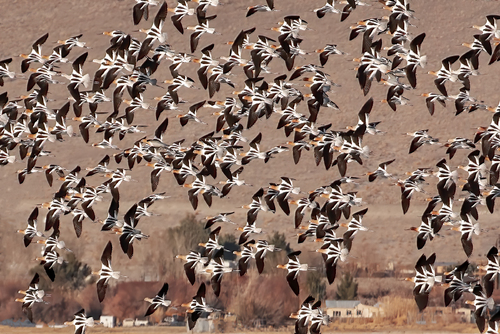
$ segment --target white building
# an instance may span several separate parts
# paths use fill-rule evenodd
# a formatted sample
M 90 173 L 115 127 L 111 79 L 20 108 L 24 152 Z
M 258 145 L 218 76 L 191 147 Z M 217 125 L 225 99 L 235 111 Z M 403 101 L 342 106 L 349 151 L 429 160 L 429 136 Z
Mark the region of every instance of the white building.
M 149 324 L 148 320 L 141 320 L 136 318 L 134 324 L 134 326 L 138 327 L 139 326 L 148 326 Z
M 377 316 L 381 310 L 378 307 L 365 305 L 361 304 L 361 302 L 356 300 L 326 300 L 325 303 L 326 308 L 326 312 L 330 319 L 335 318 L 344 318 L 348 317 L 353 318 L 371 318 Z
M 134 325 L 134 319 L 130 318 L 127 318 L 123 320 L 122 325 L 124 327 L 133 327 Z
M 111 328 L 115 327 L 116 323 L 116 318 L 113 316 L 101 316 L 99 321 L 104 327 Z
M 148 326 L 149 324 L 148 320 L 141 320 L 136 318 L 135 320 L 131 318 L 128 318 L 123 320 L 122 325 L 124 327 L 131 327 Z

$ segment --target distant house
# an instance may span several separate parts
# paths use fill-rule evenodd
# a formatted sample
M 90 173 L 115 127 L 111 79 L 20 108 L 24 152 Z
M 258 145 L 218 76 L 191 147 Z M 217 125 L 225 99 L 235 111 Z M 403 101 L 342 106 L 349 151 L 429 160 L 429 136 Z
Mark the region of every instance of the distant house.
M 326 306 L 326 312 L 330 319 L 337 318 L 371 318 L 379 315 L 380 311 L 379 307 L 364 305 L 360 303 L 362 302 L 355 300 L 326 300 L 325 304 Z
M 135 320 L 131 318 L 128 318 L 123 320 L 122 325 L 124 327 L 130 327 L 137 326 L 135 327 L 142 326 L 148 326 L 149 324 L 148 320 L 141 320 L 136 318 Z
M 171 315 L 168 315 L 164 318 L 162 323 L 160 323 L 161 325 L 178 326 L 184 326 L 185 324 L 185 318 L 184 314 L 176 314 L 172 313 Z
M 128 318 L 123 320 L 122 325 L 124 327 L 133 327 L 134 325 L 134 319 L 130 318 Z
M 146 319 L 138 319 L 136 318 L 134 322 L 134 326 L 138 326 L 136 327 L 143 326 L 147 326 L 149 325 L 149 321 Z
M 460 316 L 460 320 L 463 322 L 474 322 L 474 314 L 472 311 L 472 309 L 466 308 L 457 308 L 455 311 L 456 314 Z
M 110 328 L 114 328 L 116 324 L 116 318 L 113 316 L 101 316 L 99 322 L 105 327 Z

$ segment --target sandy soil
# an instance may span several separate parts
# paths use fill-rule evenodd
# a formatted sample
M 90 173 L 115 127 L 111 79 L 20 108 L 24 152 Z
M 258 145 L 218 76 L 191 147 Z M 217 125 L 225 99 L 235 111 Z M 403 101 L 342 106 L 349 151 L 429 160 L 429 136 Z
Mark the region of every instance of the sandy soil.
M 441 146 L 423 147 L 411 155 L 407 154 L 411 139 L 402 133 L 425 129 L 443 142 L 454 137 L 472 138 L 477 127 L 489 124 L 492 115 L 488 112 L 482 111 L 454 116 L 453 102 L 445 109 L 437 106 L 435 115 L 431 117 L 420 94 L 436 90 L 427 71 L 439 69 L 441 60 L 447 56 L 467 52 L 461 43 L 472 42 L 473 25 L 483 25 L 486 15 L 496 13 L 497 2 L 474 0 L 418 1 L 411 2 L 416 17 L 410 30 L 414 36 L 426 31 L 422 52 L 428 55 L 428 68 L 417 70 L 418 88 L 405 93 L 413 106 L 400 106 L 395 113 L 382 101 L 388 88 L 374 84 L 368 96 L 364 97 L 357 84 L 352 58 L 360 56 L 361 38 L 348 42 L 349 26 L 360 20 L 387 14 L 376 1 L 369 7 L 360 7 L 342 24 L 334 13 L 319 21 L 312 10 L 323 5 L 324 1 L 275 0 L 279 12 L 258 13 L 250 18 L 244 18 L 249 2 L 225 0 L 223 6 L 209 8 L 209 13 L 219 15 L 211 24 L 223 35 L 202 36 L 199 49 L 211 43 L 215 44 L 214 57 L 228 54 L 229 48 L 224 43 L 234 38 L 242 28 L 258 27 L 251 39 L 261 34 L 277 39 L 277 34 L 269 30 L 286 15 L 298 14 L 309 23 L 310 30 L 301 32 L 302 48 L 313 53 L 295 61 L 297 65 L 319 62 L 313 50 L 332 42 L 350 55 L 332 57 L 324 69 L 342 87 L 334 88 L 330 96 L 340 107 L 340 111 L 322 110 L 318 124 L 333 123 L 332 129 L 340 130 L 357 123 L 357 112 L 370 96 L 376 102 L 370 120 L 381 121 L 379 128 L 386 134 L 378 136 L 366 136 L 363 143 L 371 148 L 371 155 L 362 166 L 349 165 L 348 175 L 361 177 L 366 172 L 375 170 L 380 162 L 396 158 L 389 170 L 397 177 L 403 178 L 405 172 L 421 167 L 433 167 L 447 150 Z M 102 57 L 109 42 L 103 31 L 122 30 L 143 38 L 136 30 L 149 27 L 151 20 L 134 27 L 132 23 L 132 1 L 67 0 L 48 3 L 40 1 L 18 0 L 3 3 L 0 24 L 0 59 L 14 57 L 11 69 L 19 72 L 19 53 L 29 53 L 31 43 L 46 32 L 51 35 L 42 50 L 45 55 L 57 40 L 80 34 L 90 48 L 84 71 L 93 74 L 98 66 L 89 60 Z M 436 194 L 434 180 L 430 180 L 426 195 L 417 194 L 408 213 L 403 216 L 399 202 L 400 190 L 385 179 L 371 184 L 366 181 L 345 190 L 357 191 L 369 211 L 363 222 L 372 232 L 358 233 L 349 261 L 363 265 L 378 263 L 383 270 L 391 262 L 410 267 L 422 253 L 416 251 L 414 234 L 408 228 L 419 224 L 426 197 Z M 59 183 L 49 188 L 42 173 L 29 175 L 23 185 L 18 184 L 15 171 L 25 167 L 25 161 L 0 168 L 1 188 L 4 194 L 0 198 L 0 241 L 0 251 L 3 258 L 0 275 L 29 280 L 27 273 L 39 251 L 36 244 L 24 249 L 21 236 L 14 233 L 16 229 L 24 228 L 26 219 L 35 205 L 50 200 Z M 285 152 L 265 164 L 261 161 L 252 162 L 243 173 L 244 179 L 253 186 L 234 189 L 228 198 L 215 200 L 210 209 L 201 201 L 197 213 L 199 218 L 219 212 L 236 211 L 235 220 L 243 226 L 245 213 L 241 206 L 250 203 L 252 193 L 271 182 L 278 182 L 280 176 L 290 176 L 306 192 L 339 178 L 338 171 L 315 167 L 311 152 L 306 152 L 298 165 L 294 166 L 290 152 Z M 150 209 L 160 215 L 145 219 L 141 224 L 142 231 L 153 236 L 136 247 L 136 254 L 130 262 L 124 254 L 116 252 L 114 266 L 127 268 L 130 279 L 139 278 L 142 270 L 149 270 L 155 266 L 147 260 L 161 242 L 155 235 L 160 231 L 179 222 L 185 214 L 192 211 L 185 189 L 178 187 L 172 176 L 164 173 L 157 192 L 165 191 L 172 197 L 156 204 Z M 94 166 L 106 154 L 116 153 L 93 148 L 78 137 L 45 145 L 53 156 L 40 158 L 38 165 L 54 163 L 71 169 L 78 164 L 83 168 Z M 84 222 L 84 233 L 80 240 L 75 239 L 70 216 L 63 217 L 62 238 L 80 259 L 94 267 L 99 265 L 99 255 L 108 238 L 116 241 L 116 237 L 100 233 L 98 224 Z M 481 55 L 480 76 L 471 78 L 472 88 L 470 94 L 488 105 L 497 106 L 499 99 L 498 90 L 499 64 L 487 66 L 488 57 Z M 150 168 L 141 164 L 130 171 L 134 181 L 120 186 L 122 214 L 135 202 L 151 193 L 149 181 Z M 211 110 L 201 110 L 200 117 L 211 125 L 191 124 L 182 129 L 174 116 L 178 111 L 167 112 L 170 122 L 165 142 L 185 138 L 189 144 L 202 134 L 212 131 L 215 120 Z M 442 237 L 428 244 L 423 251 L 427 254 L 437 252 L 437 261 L 460 262 L 465 260 L 458 233 L 444 230 Z M 497 239 L 497 214 L 491 216 L 484 207 L 480 207 L 480 220 L 483 233 L 474 239 L 473 261 L 484 262 L 484 255 Z M 270 148 L 287 140 L 280 130 L 274 130 L 279 118 L 275 114 L 267 121 L 261 120 L 244 135 L 251 139 L 259 132 L 263 132 L 262 149 Z M 279 211 L 276 215 L 261 213 L 257 224 L 267 231 L 278 230 L 287 233 L 294 248 L 299 249 L 293 236 L 293 219 Z M 168 17 L 164 28 L 168 35 L 168 43 L 178 52 L 188 52 L 189 34 L 179 35 Z M 0 92 L 8 91 L 11 99 L 26 93 L 26 79 L 7 80 Z M 64 85 L 52 85 L 50 91 L 50 107 L 57 108 L 65 103 L 68 95 Z M 186 112 L 188 105 L 209 98 L 205 91 L 182 89 L 180 95 L 189 103 L 179 108 Z M 155 128 L 154 111 L 140 111 L 136 117 L 137 123 L 147 125 L 146 134 L 151 135 Z M 267 82 L 285 70 L 281 61 L 275 60 L 270 64 L 274 73 L 265 75 Z M 468 152 L 459 151 L 450 164 L 452 168 L 466 164 Z M 95 206 L 97 217 L 105 218 L 110 198 L 106 195 L 104 201 Z M 115 143 L 123 150 L 144 134 L 135 134 Z M 168 64 L 164 61 L 155 75 L 160 81 L 169 78 Z M 181 72 L 196 79 L 197 64 L 183 64 Z M 146 95 L 148 99 L 163 95 L 165 88 L 149 87 Z M 243 88 L 242 71 L 237 68 L 233 80 L 238 91 Z M 222 100 L 233 91 L 224 86 L 214 98 Z M 97 185 L 103 181 L 98 175 L 88 179 L 88 184 Z M 450 95 L 458 93 L 458 84 L 447 84 Z M 185 26 L 195 24 L 195 17 L 186 17 L 183 22 Z M 73 60 L 84 51 L 76 48 L 68 58 Z M 111 104 L 102 104 L 98 111 L 110 112 Z M 90 142 L 100 142 L 100 134 L 92 134 Z M 316 246 L 306 242 L 300 249 L 311 250 Z M 69 74 L 70 64 L 62 64 L 60 70 Z M 307 89 L 297 80 L 297 86 L 305 93 Z M 383 35 L 384 45 L 389 43 L 388 37 Z M 303 104 L 299 111 L 307 113 Z M 77 128 L 77 122 L 67 121 Z M 466 177 L 465 172 L 459 171 L 460 176 Z M 232 225 L 224 230 L 232 232 Z

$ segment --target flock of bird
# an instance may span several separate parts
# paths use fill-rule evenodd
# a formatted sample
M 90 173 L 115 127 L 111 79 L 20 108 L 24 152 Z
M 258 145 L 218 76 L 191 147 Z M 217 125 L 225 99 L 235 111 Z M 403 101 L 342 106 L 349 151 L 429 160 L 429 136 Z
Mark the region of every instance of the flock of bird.
M 414 193 L 432 194 L 424 188 L 429 177 L 437 176 L 437 186 L 422 217 L 420 226 L 410 228 L 417 232 L 416 244 L 419 251 L 436 238 L 445 224 L 460 232 L 465 258 L 473 253 L 472 237 L 480 233 L 478 206 L 485 205 L 492 214 L 496 197 L 500 197 L 500 155 L 495 154 L 500 144 L 500 109 L 491 108 L 469 95 L 471 87 L 470 77 L 478 74 L 480 53 L 490 55 L 490 65 L 500 59 L 500 30 L 496 27 L 500 16 L 489 15 L 471 44 L 464 43 L 471 51 L 445 58 L 434 82 L 437 91 L 424 94 L 430 114 L 434 114 L 436 103 L 454 102 L 456 114 L 489 110 L 494 112 L 491 124 L 478 129 L 473 138 L 453 138 L 443 145 L 426 130 L 409 133 L 409 155 L 426 144 L 445 146 L 449 161 L 444 158 L 436 163 L 437 171 L 421 167 L 400 180 L 388 171 L 393 160 L 380 163 L 378 169 L 365 175 L 366 181 L 348 174 L 348 165 L 354 162 L 361 164 L 371 156 L 363 137 L 383 134 L 369 118 L 375 101 L 369 97 L 359 112 L 356 124 L 343 130 L 331 130 L 332 124 L 317 124 L 320 111 L 339 108 L 328 94 L 337 85 L 323 69 L 331 56 L 347 54 L 331 43 L 317 48 L 318 62 L 295 67 L 295 63 L 308 53 L 301 48 L 301 32 L 308 29 L 308 23 L 298 15 L 285 17 L 278 27 L 272 28 L 272 37 L 254 35 L 256 28 L 243 29 L 230 44 L 229 57 L 213 58 L 214 44 L 208 44 L 210 34 L 219 34 L 209 25 L 218 15 L 207 15 L 219 5 L 219 0 L 178 1 L 175 8 L 157 0 L 135 0 L 133 22 L 136 26 L 155 14 L 150 29 L 139 29 L 147 36 L 142 39 L 118 30 L 103 33 L 111 38 L 102 59 L 93 59 L 100 67 L 92 76 L 85 71 L 88 52 L 82 34 L 64 40 L 47 55 L 48 32 L 34 42 L 30 53 L 22 55 L 20 73 L 11 67 L 12 58 L 0 60 L 0 87 L 9 81 L 26 79 L 28 95 L 18 98 L 11 92 L 0 93 L 0 164 L 7 165 L 19 159 L 26 161 L 26 167 L 17 173 L 19 183 L 28 182 L 34 173 L 43 172 L 51 188 L 58 178 L 61 182 L 51 200 L 33 208 L 23 233 L 25 248 L 35 240 L 44 247 L 39 258 L 50 280 L 55 280 L 55 268 L 65 261 L 61 253 L 70 251 L 60 237 L 60 218 L 71 213 L 77 238 L 82 235 L 84 221 L 102 222 L 102 230 L 119 235 L 120 248 L 131 259 L 134 254 L 134 241 L 150 238 L 138 228 L 139 219 L 153 215 L 149 208 L 154 202 L 168 198 L 168 190 L 157 194 L 161 174 L 172 173 L 178 185 L 187 188 L 187 198 L 196 211 L 200 194 L 209 207 L 214 198 L 225 198 L 234 187 L 249 186 L 242 178 L 245 170 L 291 149 L 294 163 L 298 164 L 305 151 L 310 151 L 317 166 L 323 164 L 326 170 L 336 166 L 341 178 L 306 192 L 294 185 L 294 179 L 286 176 L 257 190 L 247 206 L 246 224 L 239 228 L 238 274 L 245 275 L 253 258 L 260 275 L 264 270 L 266 254 L 281 250 L 267 241 L 253 239 L 264 231 L 257 224 L 260 211 L 277 212 L 276 202 L 285 216 L 292 214 L 290 204 L 296 206 L 293 216 L 299 245 L 309 239 L 321 243 L 316 251 L 323 257 L 328 284 L 334 283 L 338 264 L 348 259 L 356 233 L 369 230 L 361 223 L 369 208 L 351 210 L 364 204 L 354 191 L 346 191 L 346 184 L 388 181 L 401 188 L 402 212 L 406 214 Z M 410 102 L 404 94 L 417 86 L 417 78 L 427 62 L 424 33 L 413 38 L 411 32 L 414 15 L 407 0 L 380 1 L 389 14 L 385 17 L 368 19 L 351 26 L 349 39 L 363 38 L 356 74 L 362 94 L 367 95 L 375 82 L 388 86 L 386 102 L 394 111 Z M 499 314 L 492 314 L 494 282 L 500 270 L 497 248 L 491 247 L 482 281 L 467 274 L 468 260 L 440 279 L 432 269 L 437 255 L 421 256 L 415 266 L 414 295 L 420 311 L 425 310 L 433 285 L 447 286 L 444 297 L 446 306 L 468 292 L 473 295 L 477 326 L 481 332 L 498 333 Z M 216 297 L 221 293 L 223 275 L 234 270 L 224 264 L 224 249 L 218 242 L 223 223 L 231 223 L 231 211 L 207 218 L 206 228 L 214 227 L 207 242 L 198 244 L 205 249 L 176 257 L 185 261 L 184 268 L 189 282 L 194 285 L 199 275 L 211 275 L 210 284 Z M 102 135 L 102 141 L 90 145 L 109 151 L 96 166 L 70 168 L 54 164 L 38 165 L 38 159 L 46 160 L 51 152 L 44 150 L 45 143 L 81 139 L 89 144 L 91 129 Z M 187 113 L 176 115 L 182 127 L 207 125 L 196 114 L 202 108 L 213 108 L 215 128 L 190 145 L 181 140 L 170 143 L 163 141 L 169 124 L 169 110 L 184 109 L 183 91 L 200 86 L 208 93 L 199 92 L 200 101 L 189 106 Z M 132 179 L 126 172 L 142 164 L 152 168 L 150 175 L 152 194 L 136 203 L 120 218 L 120 185 Z M 320 302 L 309 296 L 292 318 L 296 319 L 296 333 L 320 333 L 324 317 Z M 262 139 L 269 135 L 265 131 L 248 140 L 244 132 L 259 122 L 267 122 L 274 113 L 278 115 L 277 129 L 283 129 L 285 137 L 294 137 L 284 145 L 261 149 Z M 92 273 L 97 277 L 97 294 L 100 302 L 104 301 L 109 281 L 124 276 L 112 268 L 112 243 L 110 239 L 102 253 L 100 270 Z M 371 5 L 358 0 L 337 1 L 328 0 L 324 6 L 313 10 L 320 21 L 339 13 L 342 22 L 360 6 Z M 459 167 L 469 173 L 461 190 L 467 193 L 459 212 L 455 210 L 458 173 L 449 164 L 458 149 L 471 149 L 467 165 Z M 288 254 L 288 262 L 277 267 L 286 270 L 286 279 L 295 296 L 300 294 L 299 274 L 312 268 L 300 261 L 301 250 Z M 190 330 L 203 312 L 216 311 L 205 301 L 206 287 L 203 281 L 191 302 L 185 304 Z M 190 29 L 190 54 L 174 52 L 164 31 L 169 11 L 172 23 L 180 35 Z M 29 320 L 33 320 L 32 305 L 43 302 L 44 291 L 39 288 L 39 277 L 37 273 L 19 301 Z M 153 108 L 157 127 L 153 134 L 143 135 L 143 126 L 134 122 L 134 114 Z M 68 100 L 57 109 L 48 107 L 48 92 L 57 84 L 66 84 Z M 166 282 L 155 297 L 144 299 L 150 304 L 145 316 L 172 304 L 166 297 L 169 286 Z M 80 334 L 95 323 L 81 309 L 70 324 L 75 325 L 75 333 Z M 145 99 L 145 90 L 163 83 L 169 85 L 154 107 Z M 277 10 L 273 0 L 249 7 L 246 16 L 261 15 Z M 210 101 L 219 91 L 222 84 L 244 88 L 222 101 Z M 263 76 L 271 74 L 271 65 L 283 61 L 288 73 L 281 74 L 268 83 Z M 109 201 L 108 217 L 102 221 L 97 218 L 93 208 L 100 201 Z M 119 149 L 116 141 L 140 133 L 132 148 Z M 182 74 L 188 63 L 199 64 L 196 80 Z M 172 80 L 154 78 L 159 66 L 169 66 Z M 184 27 L 183 18 L 196 15 L 198 25 Z M 39 227 L 39 207 L 47 210 L 41 231 Z M 219 176 L 225 177 L 221 188 L 209 182 Z M 382 48 L 382 34 L 390 34 L 390 45 Z M 448 95 L 449 85 L 459 85 L 458 95 Z M 238 69 L 243 68 L 244 82 L 235 82 Z M 114 170 L 108 167 L 112 158 L 120 166 Z M 96 175 L 105 176 L 106 182 L 97 182 Z M 112 104 L 110 113 L 100 104 Z M 307 84 L 299 86 L 299 77 Z M 460 68 L 452 69 L 458 60 Z M 347 229 L 340 234 L 339 226 Z

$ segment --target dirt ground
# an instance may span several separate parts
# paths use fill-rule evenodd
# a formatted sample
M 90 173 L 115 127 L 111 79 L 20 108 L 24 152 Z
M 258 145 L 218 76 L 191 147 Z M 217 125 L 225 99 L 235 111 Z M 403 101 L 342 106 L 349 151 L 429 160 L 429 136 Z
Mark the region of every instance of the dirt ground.
M 355 328 L 347 329 L 343 325 L 341 329 L 337 326 L 330 326 L 323 329 L 322 333 L 348 333 L 352 334 L 371 333 L 411 334 L 415 333 L 430 334 L 459 333 L 475 333 L 474 328 L 470 326 L 463 326 L 463 324 L 459 327 L 439 328 L 409 328 L 402 330 L 386 328 L 368 329 L 370 328 L 360 328 L 363 326 L 355 326 Z M 142 334 L 154 333 L 157 334 L 170 334 L 185 333 L 185 327 L 162 327 L 156 326 L 140 327 L 122 328 L 124 327 L 106 328 L 98 326 L 99 327 L 88 328 L 86 333 L 119 333 Z M 38 333 L 39 334 L 52 333 L 73 333 L 72 327 L 56 328 L 51 328 L 47 327 L 41 328 L 28 328 L 0 326 L 2 333 L 11 334 Z M 290 328 L 289 330 L 275 331 L 270 330 L 242 332 L 234 332 L 240 334 L 263 333 L 276 334 L 286 332 L 290 332 L 294 329 Z M 229 332 L 227 334 L 233 334 Z
M 401 329 L 389 328 L 353 328 L 349 330 L 342 328 L 331 326 L 323 329 L 322 333 L 348 333 L 352 334 L 373 333 L 409 334 L 418 333 L 433 334 L 456 333 L 475 333 L 474 328 L 462 324 L 461 327 L 439 328 L 424 329 L 421 326 L 420 329 L 414 328 Z M 185 333 L 185 327 L 169 327 L 147 326 L 149 327 L 127 328 L 120 327 L 112 328 L 96 327 L 87 329 L 87 333 L 119 333 L 142 334 L 154 333 L 157 334 L 168 334 Z M 13 334 L 36 333 L 40 334 L 51 333 L 72 333 L 72 327 L 58 328 L 19 328 L 0 326 L 3 333 Z M 274 331 L 270 330 L 242 332 L 234 332 L 240 334 L 265 333 L 274 334 L 286 332 L 290 332 L 293 330 L 291 327 L 289 331 Z M 230 332 L 223 332 L 230 334 Z
M 455 137 L 473 138 L 476 128 L 490 124 L 492 113 L 482 110 L 454 117 L 453 101 L 449 101 L 447 109 L 437 106 L 435 116 L 429 116 L 422 93 L 437 92 L 427 71 L 440 69 L 441 58 L 468 51 L 460 44 L 472 41 L 477 31 L 471 26 L 484 24 L 486 14 L 499 14 L 497 1 L 466 0 L 410 1 L 416 17 L 410 30 L 413 36 L 426 32 L 421 52 L 428 55 L 428 67 L 417 70 L 418 89 L 405 92 L 412 106 L 400 106 L 395 113 L 383 102 L 387 89 L 384 85 L 374 84 L 368 96 L 364 97 L 356 82 L 353 58 L 360 56 L 361 37 L 349 42 L 349 26 L 360 20 L 387 15 L 378 2 L 370 2 L 371 6 L 359 6 L 346 21 L 341 23 L 338 15 L 329 14 L 320 21 L 312 10 L 323 5 L 325 0 L 275 0 L 277 12 L 255 14 L 245 19 L 246 7 L 257 2 L 222 0 L 223 6 L 209 8 L 209 15 L 218 14 L 217 18 L 209 23 L 222 35 L 203 35 L 194 56 L 199 57 L 201 48 L 211 43 L 215 43 L 214 58 L 227 55 L 230 47 L 224 43 L 233 39 L 241 29 L 258 27 L 251 39 L 264 35 L 277 39 L 277 33 L 269 30 L 287 15 L 298 14 L 308 22 L 309 30 L 301 32 L 302 48 L 311 53 L 296 60 L 296 66 L 319 62 L 314 50 L 332 42 L 349 55 L 331 57 L 324 69 L 340 87 L 334 87 L 329 97 L 340 106 L 340 111 L 322 109 L 318 124 L 332 123 L 332 129 L 341 130 L 356 124 L 358 111 L 369 97 L 374 97 L 375 104 L 369 120 L 382 122 L 379 127 L 385 134 L 376 136 L 366 135 L 363 144 L 369 146 L 371 153 L 362 166 L 349 164 L 348 175 L 362 177 L 367 171 L 374 171 L 380 162 L 396 159 L 388 170 L 398 178 L 405 178 L 404 173 L 420 167 L 433 167 L 445 154 L 446 148 L 438 145 L 423 147 L 413 154 L 407 154 L 411 139 L 403 133 L 424 129 L 442 142 Z M 90 48 L 84 72 L 93 74 L 99 66 L 90 60 L 102 58 L 109 43 L 103 31 L 122 30 L 142 39 L 139 28 L 149 28 L 152 19 L 135 27 L 132 22 L 132 1 L 96 1 L 92 0 L 42 1 L 18 0 L 3 2 L 0 17 L 0 59 L 12 57 L 11 70 L 20 73 L 20 53 L 29 53 L 32 42 L 48 31 L 49 37 L 42 51 L 47 54 L 57 40 L 80 34 Z M 426 204 L 425 198 L 436 194 L 435 181 L 431 176 L 425 194 L 415 194 L 408 214 L 403 215 L 400 204 L 400 189 L 388 180 L 362 181 L 359 185 L 345 186 L 346 191 L 355 191 L 369 210 L 362 223 L 372 232 L 358 233 L 348 261 L 363 265 L 378 263 L 381 269 L 390 267 L 390 263 L 411 267 L 422 253 L 429 254 L 436 252 L 438 262 L 463 262 L 466 258 L 462 250 L 459 233 L 448 230 L 421 251 L 416 251 L 415 235 L 408 227 L 420 225 L 420 216 Z M 0 197 L 0 252 L 3 256 L 0 276 L 29 281 L 28 273 L 40 251 L 36 244 L 24 249 L 21 236 L 14 231 L 24 228 L 27 217 L 36 204 L 49 201 L 59 185 L 58 181 L 50 189 L 42 173 L 30 174 L 22 186 L 17 183 L 16 171 L 25 167 L 25 160 L 0 168 L 0 185 L 3 193 Z M 240 206 L 250 203 L 252 194 L 272 182 L 279 182 L 281 176 L 292 177 L 305 193 L 339 178 L 338 170 L 315 166 L 312 152 L 304 152 L 299 164 L 294 166 L 291 152 L 284 152 L 265 164 L 261 161 L 254 161 L 246 167 L 242 176 L 252 187 L 235 187 L 227 198 L 216 199 L 209 209 L 201 199 L 196 215 L 200 218 L 221 212 L 236 211 L 234 219 L 241 227 L 245 223 L 245 211 Z M 144 270 L 154 270 L 155 264 L 147 260 L 162 242 L 157 236 L 159 231 L 176 224 L 188 213 L 193 211 L 187 197 L 186 189 L 178 186 L 171 175 L 163 172 L 157 192 L 166 192 L 171 198 L 155 203 L 150 209 L 159 215 L 142 219 L 141 229 L 152 237 L 136 246 L 134 258 L 130 260 L 123 254 L 115 252 L 114 268 L 126 268 L 129 279 L 138 279 Z M 82 168 L 95 166 L 104 155 L 117 153 L 93 148 L 90 143 L 101 141 L 100 134 L 92 134 L 88 145 L 80 137 L 66 138 L 64 142 L 48 143 L 45 147 L 52 156 L 39 158 L 38 165 L 57 164 L 71 169 L 80 164 Z M 62 238 L 80 260 L 97 269 L 104 244 L 110 239 L 117 245 L 117 237 L 99 232 L 101 226 L 85 220 L 83 236 L 76 240 L 71 224 L 71 216 L 62 217 Z M 190 90 L 182 88 L 179 95 L 188 102 L 177 111 L 164 112 L 170 119 L 165 142 L 183 139 L 188 144 L 214 129 L 215 119 L 210 109 L 202 109 L 198 115 L 210 125 L 192 124 L 182 128 L 175 118 L 176 114 L 186 112 L 189 105 L 209 98 L 203 90 Z M 500 98 L 498 93 L 500 64 L 487 65 L 488 57 L 481 55 L 480 75 L 472 78 L 470 95 L 490 106 L 496 106 Z M 151 194 L 149 176 L 151 169 L 142 163 L 129 172 L 134 180 L 120 186 L 120 214 L 124 213 L 132 204 Z M 470 260 L 485 263 L 484 255 L 497 240 L 498 213 L 491 215 L 484 205 L 479 210 L 482 234 L 474 237 L 474 252 Z M 313 250 L 316 245 L 307 242 L 299 247 L 296 242 L 292 216 L 287 217 L 279 209 L 276 214 L 260 213 L 257 225 L 269 232 L 276 230 L 286 232 L 294 249 Z M 250 139 L 262 131 L 263 137 L 261 148 L 266 149 L 287 141 L 282 131 L 276 129 L 279 116 L 274 114 L 268 121 L 261 120 L 243 135 Z M 156 124 L 153 109 L 136 113 L 137 124 L 147 125 L 145 134 L 130 134 L 122 141 L 113 142 L 122 149 L 128 148 L 140 137 L 153 134 Z M 168 34 L 168 42 L 177 52 L 189 52 L 189 31 L 179 35 L 168 17 L 164 29 Z M 11 100 L 26 93 L 26 80 L 20 77 L 7 81 L 0 92 L 7 91 Z M 51 85 L 49 107 L 58 108 L 68 100 L 65 85 Z M 264 75 L 267 81 L 286 71 L 281 60 L 271 62 L 272 73 Z M 449 164 L 453 169 L 466 164 L 468 151 L 459 151 Z M 106 217 L 110 196 L 105 195 L 103 202 L 95 205 L 96 214 L 101 220 Z M 169 63 L 164 61 L 154 76 L 159 82 L 170 78 Z M 198 64 L 192 63 L 181 66 L 181 72 L 197 80 Z M 145 96 L 155 106 L 152 97 L 164 95 L 166 83 L 163 88 L 149 86 Z M 242 70 L 237 68 L 231 79 L 239 90 L 243 89 Z M 230 95 L 233 89 L 224 85 L 214 99 L 221 100 Z M 92 185 L 99 185 L 105 179 L 94 175 L 87 182 Z M 458 93 L 459 84 L 446 84 L 450 95 Z M 75 48 L 68 57 L 72 61 L 84 51 Z M 196 24 L 196 17 L 185 17 L 184 26 Z M 99 106 L 99 111 L 110 112 L 113 107 L 108 103 Z M 66 73 L 71 71 L 70 64 L 61 64 L 59 70 Z M 295 86 L 305 93 L 309 90 L 297 79 Z M 232 225 L 223 227 L 226 232 L 235 233 Z M 390 36 L 381 36 L 386 47 Z M 307 114 L 305 103 L 298 110 Z M 220 175 L 215 181 L 209 180 L 214 184 L 223 179 Z M 466 173 L 460 169 L 459 176 L 466 177 Z M 169 7 L 174 7 L 174 1 L 168 1 Z M 78 123 L 68 120 L 77 129 Z M 113 161 L 109 168 L 118 167 Z

